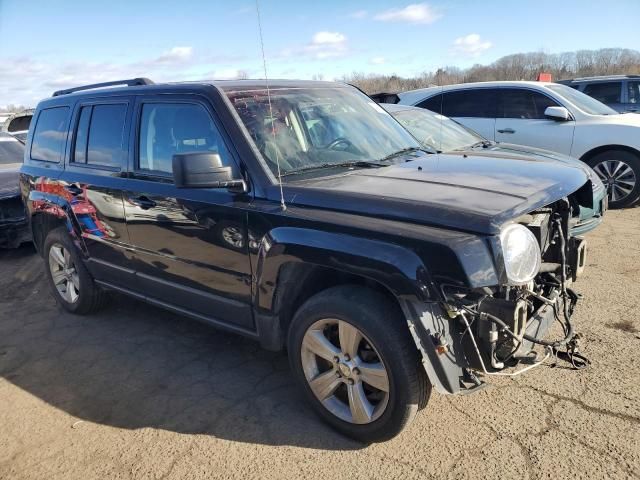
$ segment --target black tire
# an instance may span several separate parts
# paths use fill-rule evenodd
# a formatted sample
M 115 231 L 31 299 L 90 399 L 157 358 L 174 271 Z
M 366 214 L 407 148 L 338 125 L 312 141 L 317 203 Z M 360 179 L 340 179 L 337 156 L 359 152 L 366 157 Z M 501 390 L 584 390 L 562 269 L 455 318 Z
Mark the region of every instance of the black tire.
M 632 153 L 624 150 L 609 150 L 598 154 L 586 160 L 586 163 L 593 168 L 603 181 L 608 189 L 609 201 L 609 207 L 613 209 L 625 208 L 636 204 L 640 198 L 640 158 Z M 607 173 L 608 162 L 614 162 L 612 161 L 621 162 L 629 167 L 635 177 L 635 185 L 631 191 L 623 197 L 619 196 L 621 191 L 614 184 L 608 185 L 609 180 Z M 631 177 L 628 176 L 622 179 L 628 182 Z M 616 192 L 612 191 L 616 188 Z
M 426 406 L 431 390 L 425 371 L 419 361 L 418 353 L 405 321 L 395 307 L 382 295 L 370 289 L 359 286 L 341 286 L 328 289 L 314 296 L 304 303 L 296 313 L 289 328 L 288 341 L 289 361 L 295 378 L 314 409 L 328 424 L 345 435 L 364 443 L 384 441 L 395 437 L 413 420 L 420 407 Z M 302 356 L 303 340 L 308 329 L 322 319 L 335 319 L 346 322 L 357 328 L 370 342 L 387 371 L 389 389 L 386 406 L 380 416 L 369 423 L 358 424 L 343 420 L 328 410 L 314 394 L 305 375 Z
M 50 231 L 45 239 L 43 251 L 43 255 L 47 279 L 53 294 L 56 300 L 63 308 L 72 313 L 81 315 L 93 313 L 103 307 L 106 303 L 108 299 L 108 293 L 96 285 L 92 277 L 86 268 L 76 248 L 64 226 Z M 69 254 L 74 269 L 77 274 L 79 285 L 77 292 L 77 298 L 72 302 L 65 299 L 56 286 L 54 282 L 52 269 L 50 266 L 50 253 L 52 248 L 62 246 Z

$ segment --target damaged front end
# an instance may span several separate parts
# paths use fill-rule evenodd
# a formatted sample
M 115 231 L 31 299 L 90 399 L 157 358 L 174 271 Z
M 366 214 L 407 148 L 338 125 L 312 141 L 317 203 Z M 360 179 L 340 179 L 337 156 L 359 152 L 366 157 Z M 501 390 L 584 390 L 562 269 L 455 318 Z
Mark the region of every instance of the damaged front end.
M 0 248 L 17 248 L 20 244 L 30 241 L 31 237 L 24 205 L 20 196 L 10 196 L 8 197 L 0 198 Z
M 434 387 L 442 393 L 468 393 L 484 385 L 483 377 L 494 375 L 513 376 L 540 365 L 551 356 L 556 356 L 561 352 L 577 368 L 586 364 L 586 359 L 577 353 L 578 336 L 574 330 L 571 317 L 579 297 L 570 286 L 583 273 L 586 257 L 586 240 L 570 236 L 572 220 L 572 198 L 566 198 L 521 216 L 504 226 L 499 236 L 492 237 L 490 241 L 500 285 L 477 288 L 470 288 L 454 284 L 439 284 L 439 302 L 410 306 L 410 328 L 423 357 L 424 366 Z M 544 336 L 556 320 L 563 328 L 557 339 L 548 339 Z

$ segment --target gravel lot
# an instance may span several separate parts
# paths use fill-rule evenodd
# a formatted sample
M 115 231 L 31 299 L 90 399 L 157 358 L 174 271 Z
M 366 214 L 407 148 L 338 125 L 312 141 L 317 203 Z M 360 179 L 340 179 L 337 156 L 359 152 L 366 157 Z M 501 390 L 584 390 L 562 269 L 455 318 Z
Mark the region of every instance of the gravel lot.
M 284 355 L 261 351 L 256 344 L 120 296 L 104 311 L 93 317 L 74 317 L 58 309 L 44 282 L 42 261 L 29 246 L 0 254 L 0 478 L 90 479 L 95 478 L 352 478 L 640 478 L 640 319 L 640 208 L 609 213 L 603 225 L 591 236 L 587 271 L 575 288 L 585 295 L 574 317 L 585 338 L 585 353 L 593 363 L 589 370 L 575 372 L 560 364 L 555 368 L 544 366 L 515 379 L 501 379 L 485 391 L 466 397 L 433 396 L 429 406 L 403 435 L 388 443 L 366 446 L 347 440 L 325 427 L 302 402 L 290 376 Z

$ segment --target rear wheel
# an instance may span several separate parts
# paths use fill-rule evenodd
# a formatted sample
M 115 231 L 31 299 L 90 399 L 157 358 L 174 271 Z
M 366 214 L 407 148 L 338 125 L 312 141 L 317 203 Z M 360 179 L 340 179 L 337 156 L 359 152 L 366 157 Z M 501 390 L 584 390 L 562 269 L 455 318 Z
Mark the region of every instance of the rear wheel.
M 49 232 L 45 240 L 43 250 L 46 273 L 49 283 L 57 302 L 68 311 L 78 314 L 87 314 L 97 310 L 103 306 L 106 301 L 106 293 L 97 286 L 82 261 L 75 246 L 64 228 L 58 228 Z
M 593 169 L 603 182 L 607 189 L 609 200 L 609 206 L 612 208 L 624 208 L 635 204 L 640 198 L 640 159 L 635 155 L 629 152 L 622 150 L 611 150 L 596 155 L 586 161 Z
M 367 443 L 389 439 L 398 434 L 414 417 L 420 406 L 426 405 L 430 390 L 425 371 L 419 363 L 416 349 L 405 322 L 385 298 L 369 289 L 356 286 L 343 286 L 329 289 L 311 298 L 297 311 L 291 326 L 288 342 L 291 367 L 306 396 L 317 413 L 327 422 L 345 435 Z

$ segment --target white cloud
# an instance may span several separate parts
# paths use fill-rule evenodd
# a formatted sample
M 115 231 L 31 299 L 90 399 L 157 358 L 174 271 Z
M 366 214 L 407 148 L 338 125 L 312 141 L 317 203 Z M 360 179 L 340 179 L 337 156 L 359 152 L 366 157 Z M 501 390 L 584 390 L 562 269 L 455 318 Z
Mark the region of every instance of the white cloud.
M 373 65 L 381 65 L 387 62 L 385 58 L 381 56 L 376 56 L 378 57 L 374 57 L 369 60 L 369 63 Z
M 343 44 L 346 40 L 346 36 L 338 32 L 321 31 L 316 33 L 312 38 L 312 45 L 321 45 L 332 44 L 330 45 Z
M 352 12 L 348 16 L 348 18 L 357 19 L 362 19 L 367 17 L 368 13 L 366 10 L 360 10 Z
M 411 4 L 403 8 L 395 8 L 380 13 L 374 16 L 374 20 L 393 22 L 402 22 L 418 24 L 430 24 L 441 18 L 443 15 L 426 3 L 422 3 L 418 4 Z
M 485 51 L 489 49 L 493 46 L 491 42 L 483 40 L 482 39 L 479 34 L 473 33 L 456 39 L 453 44 L 453 52 L 472 57 L 476 57 L 480 55 Z
M 247 59 L 239 56 L 209 53 L 199 55 L 190 47 L 174 47 L 156 56 L 123 63 L 111 62 L 69 61 L 55 61 L 37 57 L 5 57 L 0 64 L 0 104 L 23 104 L 27 106 L 35 106 L 39 100 L 51 95 L 53 91 L 76 86 L 137 77 L 147 77 L 157 82 L 192 80 L 211 78 L 234 78 L 243 77 L 247 75 L 241 68 L 246 68 Z M 216 71 L 210 72 L 214 66 Z
M 313 35 L 310 43 L 301 47 L 288 48 L 282 51 L 280 56 L 285 58 L 290 57 L 310 57 L 313 59 L 320 60 L 343 57 L 348 53 L 347 37 L 343 34 L 338 32 L 324 31 L 319 31 Z
M 192 57 L 193 53 L 193 48 L 189 46 L 177 46 L 179 47 L 174 47 L 167 51 L 162 53 L 154 62 L 161 63 L 172 63 L 183 62 L 188 60 Z

